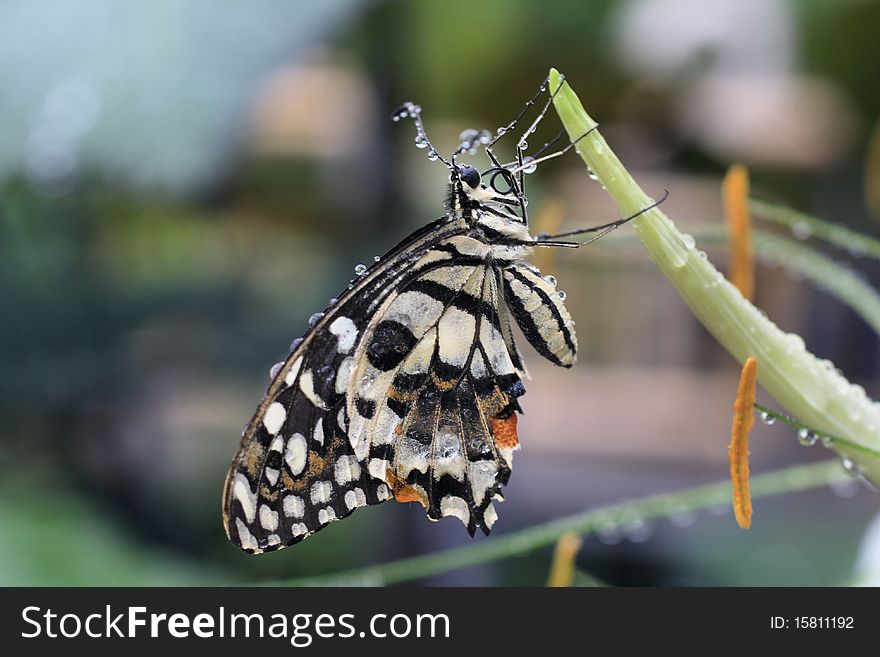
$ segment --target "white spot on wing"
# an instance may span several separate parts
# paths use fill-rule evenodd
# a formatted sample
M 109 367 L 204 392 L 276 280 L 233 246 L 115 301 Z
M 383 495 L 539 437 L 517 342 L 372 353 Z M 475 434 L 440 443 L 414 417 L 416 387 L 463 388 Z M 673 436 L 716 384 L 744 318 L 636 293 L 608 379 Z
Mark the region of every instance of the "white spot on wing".
M 347 429 L 346 426 L 345 410 L 346 410 L 344 406 L 342 406 L 337 414 L 337 424 L 342 432 L 345 433 Z
M 265 476 L 268 481 L 274 486 L 277 482 L 279 475 L 279 470 L 270 467 L 266 467 L 264 471 Z
M 280 430 L 286 418 L 287 414 L 286 410 L 282 404 L 278 402 L 273 402 L 266 410 L 263 417 L 263 422 L 264 426 L 270 435 L 276 435 Z
M 377 486 L 376 492 L 377 498 L 381 501 L 383 501 L 391 498 L 392 496 L 386 484 L 382 483 Z
M 483 516 L 484 522 L 487 528 L 491 529 L 497 519 L 497 513 L 494 505 L 490 503 L 485 510 Z
M 371 476 L 384 482 L 386 476 L 387 470 L 390 469 L 390 464 L 388 460 L 375 458 L 369 461 L 368 467 L 368 471 Z
M 324 402 L 317 394 L 314 388 L 313 374 L 312 370 L 307 370 L 300 375 L 299 382 L 300 389 L 313 405 L 319 408 L 326 410 L 326 406 Z
M 433 475 L 438 481 L 445 473 L 460 481 L 464 481 L 465 477 L 467 460 L 462 450 L 460 437 L 447 426 L 444 430 L 439 431 L 435 441 L 433 453 Z
M 439 355 L 444 362 L 457 367 L 463 367 L 467 360 L 476 330 L 475 318 L 469 313 L 458 309 L 454 307 L 450 307 L 445 311 L 438 324 L 439 338 Z
M 235 475 L 232 492 L 233 497 L 239 501 L 248 523 L 253 522 L 256 511 L 256 502 L 257 494 L 251 491 L 250 485 L 246 477 L 240 472 Z
M 307 447 L 305 437 L 299 433 L 294 433 L 288 441 L 285 453 L 285 459 L 291 472 L 294 476 L 299 475 L 305 467 L 307 455 Z
M 350 510 L 361 506 L 365 506 L 367 502 L 364 491 L 360 488 L 354 488 L 354 489 L 347 491 L 344 498 L 346 505 Z
M 478 505 L 483 501 L 489 489 L 495 484 L 497 471 L 497 465 L 492 461 L 481 460 L 476 462 L 469 462 L 468 467 L 468 475 L 471 483 L 473 498 Z
M 313 440 L 323 446 L 324 441 L 324 437 L 323 418 L 319 418 L 315 425 L 312 438 Z
M 311 492 L 311 500 L 313 504 L 325 504 L 329 502 L 332 496 L 332 483 L 329 481 L 317 481 L 312 485 Z
M 293 495 L 286 495 L 283 500 L 283 510 L 285 515 L 289 517 L 302 518 L 304 514 L 304 508 L 305 510 L 304 501 L 299 496 Z
M 466 527 L 470 523 L 470 513 L 467 502 L 463 498 L 452 495 L 447 495 L 441 500 L 440 507 L 442 516 L 453 516 L 459 518 Z
M 350 318 L 342 316 L 334 320 L 329 327 L 330 332 L 336 336 L 338 341 L 337 347 L 338 353 L 348 353 L 353 347 L 358 335 L 358 330 L 355 324 Z
M 268 531 L 274 531 L 277 529 L 279 522 L 279 517 L 277 512 L 273 510 L 266 504 L 261 504 L 259 511 L 259 517 L 261 526 Z
M 301 523 L 296 523 L 291 526 L 291 536 L 295 537 L 309 533 L 305 524 Z
M 295 381 L 301 367 L 303 361 L 303 357 L 301 355 L 293 364 L 290 369 L 287 373 L 285 377 L 285 382 L 287 386 L 291 386 Z
M 360 464 L 353 455 L 342 455 L 337 460 L 335 464 L 335 479 L 339 485 L 343 485 L 360 478 L 361 472 Z
M 395 453 L 395 461 L 399 464 L 406 464 L 406 470 L 399 473 L 404 479 L 411 470 L 417 470 L 423 473 L 427 473 L 430 446 L 413 439 L 406 437 L 399 441 Z
M 337 371 L 335 382 L 335 390 L 337 394 L 344 394 L 347 390 L 351 378 L 352 370 L 355 361 L 353 357 L 349 356 L 342 360 Z
M 336 519 L 336 515 L 335 510 L 331 507 L 327 507 L 319 510 L 318 513 L 318 520 L 321 525 L 326 524 Z
M 258 545 L 257 541 L 240 518 L 236 518 L 236 526 L 239 536 L 239 540 L 242 548 L 250 550 L 258 550 Z

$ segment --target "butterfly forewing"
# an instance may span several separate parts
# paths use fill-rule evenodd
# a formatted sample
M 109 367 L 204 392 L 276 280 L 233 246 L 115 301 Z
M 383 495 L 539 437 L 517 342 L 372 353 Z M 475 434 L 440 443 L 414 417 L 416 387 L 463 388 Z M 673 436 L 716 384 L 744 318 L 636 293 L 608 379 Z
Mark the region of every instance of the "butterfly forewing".
M 275 375 L 264 398 L 246 427 L 226 480 L 223 508 L 226 532 L 232 542 L 248 552 L 262 552 L 294 543 L 334 520 L 344 517 L 361 505 L 379 503 L 390 496 L 383 482 L 370 476 L 348 437 L 347 383 L 352 377 L 357 353 L 371 319 L 389 296 L 393 298 L 403 282 L 419 269 L 414 265 L 431 252 L 431 247 L 461 229 L 445 220 L 437 221 L 405 240 L 353 284 L 310 330 Z

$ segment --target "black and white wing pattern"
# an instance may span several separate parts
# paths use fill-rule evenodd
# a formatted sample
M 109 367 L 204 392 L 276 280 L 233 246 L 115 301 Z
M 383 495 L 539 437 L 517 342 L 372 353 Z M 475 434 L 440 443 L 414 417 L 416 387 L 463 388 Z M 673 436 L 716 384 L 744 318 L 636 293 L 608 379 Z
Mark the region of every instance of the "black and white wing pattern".
M 554 338 L 554 321 L 569 330 L 571 321 L 564 309 L 544 311 L 555 290 L 527 265 L 502 268 L 494 261 L 490 247 L 467 235 L 460 223 L 442 219 L 409 238 L 364 275 L 313 326 L 277 372 L 244 435 L 227 477 L 224 495 L 224 519 L 229 540 L 247 552 L 263 552 L 290 545 L 361 507 L 393 498 L 400 502 L 419 501 L 433 520 L 452 515 L 460 519 L 472 535 L 478 528 L 488 533 L 497 516 L 493 503 L 510 476 L 513 450 L 518 447 L 516 427 L 517 398 L 525 392 L 520 377 L 524 367 L 511 337 L 510 314 L 518 321 L 530 342 L 556 363 L 573 359 L 572 342 Z
M 264 552 L 293 544 L 335 519 L 343 518 L 359 506 L 378 503 L 390 497 L 387 487 L 371 477 L 347 437 L 348 414 L 346 399 L 356 351 L 362 343 L 369 320 L 390 295 L 415 271 L 431 266 L 432 248 L 448 236 L 462 229 L 443 218 L 414 233 L 355 281 L 303 336 L 273 377 L 265 396 L 242 434 L 241 443 L 228 472 L 223 492 L 223 517 L 227 535 L 234 544 L 248 552 Z
M 364 273 L 325 312 L 312 316 L 311 327 L 275 372 L 266 394 L 245 430 L 226 479 L 222 508 L 226 532 L 233 544 L 252 554 L 290 546 L 360 507 L 394 499 L 400 502 L 419 502 L 433 521 L 449 515 L 458 518 L 472 535 L 479 529 L 488 534 L 498 516 L 494 505 L 511 474 L 513 452 L 518 448 L 517 417 L 525 370 L 513 339 L 512 322 L 516 322 L 531 345 L 553 363 L 568 368 L 575 362 L 577 347 L 573 322 L 552 282 L 525 261 L 537 242 L 528 232 L 521 182 L 486 150 L 496 164 L 487 187 L 476 168 L 442 160 L 451 169 L 448 214 L 411 235 Z M 499 176 L 508 183 L 504 192 L 495 184 Z

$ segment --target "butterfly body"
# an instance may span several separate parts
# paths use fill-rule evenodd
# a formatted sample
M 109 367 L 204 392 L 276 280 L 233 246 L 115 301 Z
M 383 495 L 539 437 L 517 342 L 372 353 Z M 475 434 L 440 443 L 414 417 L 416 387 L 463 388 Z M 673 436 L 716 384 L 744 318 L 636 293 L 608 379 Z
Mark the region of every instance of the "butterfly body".
M 230 541 L 247 552 L 264 552 L 291 545 L 359 508 L 392 499 L 423 504 L 430 519 L 457 516 L 472 536 L 478 528 L 488 534 L 497 517 L 495 506 L 511 473 L 513 451 L 520 447 L 516 427 L 525 369 L 513 338 L 512 325 L 516 322 L 531 345 L 553 363 L 569 368 L 575 361 L 577 348 L 573 322 L 554 286 L 526 261 L 535 244 L 525 222 L 521 187 L 505 172 L 509 190 L 484 185 L 471 167 L 460 167 L 451 174 L 447 214 L 411 235 L 367 270 L 317 319 L 275 374 L 265 397 L 247 426 L 227 477 L 224 494 L 224 521 Z

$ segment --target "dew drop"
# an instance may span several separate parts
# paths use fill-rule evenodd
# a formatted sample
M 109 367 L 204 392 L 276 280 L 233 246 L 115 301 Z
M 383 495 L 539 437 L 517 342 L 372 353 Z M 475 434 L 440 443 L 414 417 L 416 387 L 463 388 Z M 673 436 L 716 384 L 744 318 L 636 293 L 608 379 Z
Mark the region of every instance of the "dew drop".
M 852 476 L 859 476 L 861 473 L 858 465 L 852 460 L 844 456 L 841 460 L 841 464 L 843 468 L 846 472 Z
M 275 379 L 284 364 L 284 360 L 276 363 L 271 367 L 269 371 L 269 375 L 270 379 Z
M 649 539 L 653 533 L 654 529 L 653 523 L 649 523 L 639 517 L 624 524 L 622 530 L 623 536 L 629 541 L 635 543 L 640 543 Z
M 808 239 L 813 235 L 813 231 L 809 223 L 805 221 L 798 221 L 791 226 L 791 231 L 795 238 L 802 240 Z
M 762 422 L 768 426 L 772 426 L 776 422 L 776 418 L 772 415 L 765 411 L 762 411 L 760 415 Z
M 601 542 L 607 545 L 613 545 L 619 543 L 622 537 L 619 527 L 612 520 L 606 523 L 598 530 L 597 535 Z
M 309 317 L 308 323 L 310 327 L 314 327 L 322 318 L 325 314 L 322 312 L 317 312 Z
M 555 288 L 557 284 L 557 279 L 552 275 L 548 275 L 543 277 L 546 282 L 551 286 Z
M 588 168 L 588 176 L 591 180 L 598 181 L 599 179 L 598 175 L 594 173 L 591 169 Z
M 523 158 L 523 169 L 522 169 L 525 174 L 529 174 L 534 173 L 537 169 L 537 164 L 534 163 L 534 158 L 531 156 L 527 156 Z
M 528 144 L 526 140 L 522 140 L 518 143 L 518 147 L 523 150 L 525 150 L 528 148 Z
M 417 135 L 414 139 L 414 143 L 416 147 L 422 149 L 427 148 L 428 144 L 427 140 L 421 135 Z
M 818 436 L 816 434 L 805 428 L 801 428 L 798 432 L 798 439 L 801 445 L 807 446 L 811 446 L 815 445 L 818 440 Z
M 438 153 L 435 150 L 431 149 L 428 153 L 427 157 L 429 161 L 436 161 L 439 157 Z
M 791 354 L 795 352 L 801 352 L 805 350 L 805 344 L 803 339 L 798 334 L 790 333 L 785 336 L 785 349 L 786 353 Z
M 695 246 L 695 240 L 693 236 L 689 234 L 682 234 L 682 241 L 687 248 L 692 250 Z
M 290 351 L 292 352 L 296 350 L 300 345 L 303 341 L 303 338 L 300 337 L 293 340 L 290 345 Z
M 470 128 L 462 131 L 459 136 L 459 139 L 462 144 L 470 144 L 479 139 L 480 132 L 474 129 Z
M 853 497 L 859 492 L 860 488 L 858 480 L 859 474 L 854 474 L 852 479 L 833 479 L 829 482 L 829 486 L 833 494 L 839 497 L 846 498 Z
M 498 137 L 502 136 L 507 132 L 507 128 L 503 126 L 497 129 L 496 134 Z
M 366 273 L 367 269 L 367 266 L 361 263 L 360 263 L 355 266 L 354 270 L 356 275 L 358 276 L 362 276 Z
M 479 132 L 479 139 L 480 143 L 484 144 L 488 144 L 492 138 L 491 134 L 488 130 L 484 129 Z
M 373 258 L 374 262 L 379 262 L 381 259 L 382 258 L 378 255 L 375 255 Z
M 562 301 L 566 300 L 567 294 L 562 290 L 558 290 L 560 291 L 557 291 L 558 298 Z
M 328 308 L 333 306 L 338 303 L 338 298 L 334 297 L 330 299 L 328 303 Z
M 682 528 L 692 526 L 697 521 L 697 513 L 685 505 L 681 505 L 676 507 L 675 511 L 668 516 L 670 523 L 677 527 Z

